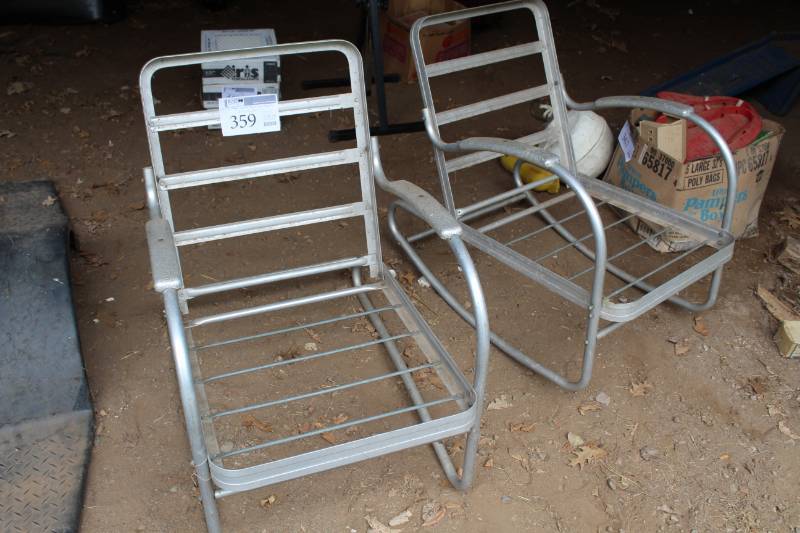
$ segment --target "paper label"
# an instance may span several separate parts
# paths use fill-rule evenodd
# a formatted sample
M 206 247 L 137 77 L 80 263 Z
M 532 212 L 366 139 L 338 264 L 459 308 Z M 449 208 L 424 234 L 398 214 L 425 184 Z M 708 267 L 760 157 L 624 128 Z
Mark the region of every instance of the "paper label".
M 634 143 L 630 128 L 630 123 L 626 121 L 619 134 L 618 139 L 624 155 L 625 161 L 626 162 L 630 161 L 633 156 L 635 147 L 635 143 Z
M 240 96 L 221 98 L 219 104 L 220 122 L 223 136 L 230 136 L 280 131 L 280 120 L 278 110 L 278 97 L 274 94 L 261 94 L 263 95 Z

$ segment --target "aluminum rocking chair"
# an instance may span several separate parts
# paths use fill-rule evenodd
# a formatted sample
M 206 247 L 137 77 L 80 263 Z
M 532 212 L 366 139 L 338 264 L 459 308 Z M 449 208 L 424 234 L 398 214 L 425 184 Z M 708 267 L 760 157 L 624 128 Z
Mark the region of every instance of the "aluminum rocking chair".
M 242 50 L 161 57 L 146 63 L 139 78 L 152 166 L 144 169 L 149 215 L 146 230 L 155 290 L 162 295 L 192 457 L 208 530 L 221 531 L 216 499 L 425 444 L 432 444 L 449 480 L 459 489 L 469 488 L 474 473 L 489 346 L 488 318 L 476 271 L 460 236 L 462 229 L 455 219 L 433 198 L 411 184 L 384 180 L 376 145 L 370 143 L 362 65 L 359 51 L 348 42 L 333 40 Z M 217 110 L 158 114 L 151 84 L 155 74 L 165 69 L 198 65 L 206 61 L 227 61 L 322 52 L 342 54 L 348 63 L 350 92 L 279 102 L 280 117 L 336 110 L 353 115 L 356 137 L 354 148 L 180 172 L 167 172 L 162 148 L 163 134 L 220 124 Z M 373 180 L 374 164 L 387 187 L 449 244 L 468 284 L 477 328 L 473 379 L 470 383 L 382 262 Z M 276 179 L 281 174 L 321 169 L 326 172 L 343 165 L 357 173 L 356 202 L 199 227 L 175 227 L 181 206 L 170 198 L 179 189 L 231 187 L 232 182 Z M 329 227 L 334 231 L 348 218 L 350 227 L 364 225 L 359 239 L 363 254 L 188 287 L 185 272 L 193 267 L 186 250 L 211 244 L 207 256 L 216 259 L 214 249 L 222 240 L 252 237 L 267 239 L 267 232 Z M 343 346 L 309 348 L 312 353 L 277 355 L 279 339 L 334 327 L 336 336 L 359 320 L 364 324 L 350 329 L 356 341 Z M 346 414 L 295 430 L 283 422 L 270 429 L 272 415 L 310 414 L 315 405 L 331 413 L 347 410 Z M 463 465 L 457 469 L 441 440 L 467 434 Z M 397 395 L 400 399 L 358 400 L 368 388 Z M 246 419 L 276 436 L 240 435 Z M 416 363 L 406 362 L 404 350 L 415 345 L 423 354 Z M 287 295 L 281 283 L 313 290 L 296 297 Z M 220 299 L 227 310 L 207 313 L 206 301 Z M 271 255 L 289 261 L 292 253 L 269 249 Z M 264 324 L 287 318 L 282 327 L 263 330 Z M 262 291 L 267 301 L 252 306 L 253 295 Z M 242 324 L 251 321 L 254 333 L 241 336 Z M 351 375 L 377 366 L 381 372 L 356 377 Z M 328 176 L 319 182 L 340 189 L 348 182 L 332 184 Z M 239 398 L 244 390 L 257 391 L 262 396 Z M 441 386 L 430 387 L 431 376 L 438 376 Z M 384 350 L 387 357 L 373 358 L 374 350 Z M 335 372 L 346 374 L 339 383 L 333 379 Z M 317 311 L 334 312 L 309 320 Z
M 508 2 L 419 18 L 412 28 L 411 43 L 424 106 L 423 115 L 434 154 L 445 206 L 460 223 L 464 242 L 585 310 L 586 327 L 580 375 L 572 380 L 526 354 L 493 331 L 492 343 L 517 362 L 570 391 L 585 388 L 591 378 L 597 340 L 666 300 L 695 312 L 710 308 L 717 298 L 723 266 L 733 255 L 734 240 L 730 232 L 737 184 L 736 170 L 730 149 L 716 130 L 690 107 L 654 98 L 631 96 L 609 97 L 583 104 L 576 103 L 566 94 L 556 57 L 553 36 L 546 7 L 538 0 Z M 691 121 L 707 132 L 718 146 L 727 169 L 728 181 L 721 227 L 704 223 L 631 192 L 578 174 L 566 123 L 567 109 L 594 110 L 619 107 L 642 107 Z M 454 59 L 427 63 L 420 44 L 420 34 L 426 27 L 514 10 L 532 13 L 538 37 L 536 41 Z M 545 83 L 501 96 L 453 107 L 451 95 L 433 95 L 431 79 L 530 56 L 541 56 Z M 440 135 L 440 126 L 461 123 L 476 116 L 531 102 L 547 97 L 554 113 L 551 126 L 515 140 L 486 137 L 470 137 L 447 143 Z M 515 171 L 515 183 L 509 190 L 465 206 L 456 206 L 453 174 L 496 159 L 505 153 L 519 158 Z M 466 322 L 474 323 L 473 314 L 463 307 L 445 284 L 431 271 L 411 244 L 432 234 L 429 230 L 405 237 L 397 224 L 397 205 L 390 210 L 389 229 L 411 260 L 437 291 Z M 672 230 L 691 237 L 698 244 L 679 254 L 650 254 L 659 264 L 636 271 L 636 264 L 620 266 L 632 253 L 643 254 L 648 241 Z M 530 162 L 554 175 L 525 185 L 519 176 L 521 162 Z M 548 263 L 549 259 L 569 251 L 584 262 L 578 270 L 564 272 Z M 678 293 L 711 275 L 704 302 L 692 303 Z M 635 216 L 662 229 L 640 239 L 624 224 Z M 557 178 L 568 187 L 561 194 L 544 198 L 533 189 Z M 555 137 L 562 150 L 556 155 L 535 147 Z M 548 234 L 561 244 L 549 249 L 540 240 Z M 521 203 L 523 208 L 509 214 L 504 210 Z M 445 158 L 449 152 L 466 152 L 458 157 Z M 582 236 L 567 225 L 581 225 Z

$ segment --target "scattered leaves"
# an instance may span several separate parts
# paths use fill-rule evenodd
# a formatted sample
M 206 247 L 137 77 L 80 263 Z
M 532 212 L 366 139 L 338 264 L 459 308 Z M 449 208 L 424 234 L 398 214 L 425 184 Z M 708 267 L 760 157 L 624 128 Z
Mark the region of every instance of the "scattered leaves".
M 690 346 L 687 339 L 683 339 L 674 343 L 674 352 L 676 356 L 683 356 L 687 354 L 690 350 Z
M 755 376 L 748 379 L 747 384 L 755 395 L 759 396 L 765 393 L 767 389 L 767 386 L 765 380 L 762 376 Z
M 346 422 L 350 417 L 343 413 L 338 414 L 340 415 L 335 416 L 332 420 L 333 423 L 338 425 L 339 424 Z
M 250 414 L 245 414 L 242 418 L 241 424 L 245 429 L 251 430 L 254 428 L 258 429 L 264 432 L 272 432 L 273 429 L 271 425 L 261 420 Z
M 338 439 L 337 438 L 333 433 L 329 432 L 325 432 L 321 434 L 322 439 L 323 439 L 327 442 L 332 445 L 334 445 L 338 443 Z
M 494 458 L 490 457 L 484 462 L 483 467 L 489 469 L 491 469 L 492 468 L 494 464 L 493 459 Z
M 572 451 L 572 454 L 576 457 L 570 458 L 569 465 L 574 467 L 577 466 L 581 469 L 586 465 L 591 464 L 604 459 L 608 455 L 606 450 L 594 444 L 589 443 L 581 446 L 577 449 Z
M 381 522 L 375 517 L 368 515 L 364 517 L 369 526 L 368 532 L 375 533 L 398 533 L 402 530 L 391 528 Z
M 394 527 L 402 525 L 408 523 L 412 515 L 411 510 L 407 509 L 389 520 L 388 524 L 390 527 Z
M 312 352 L 317 350 L 318 349 L 318 345 L 314 342 L 308 342 L 304 344 L 304 349 L 307 351 Z
M 512 432 L 520 432 L 529 433 L 533 431 L 536 426 L 532 423 L 517 422 L 509 424 L 509 430 Z
M 274 504 L 276 500 L 276 496 L 274 495 L 270 495 L 270 496 L 261 500 L 260 501 L 260 506 L 265 509 L 270 507 Z
M 492 400 L 487 406 L 487 410 L 500 410 L 509 408 L 513 406 L 509 399 L 508 395 L 504 394 Z
M 56 199 L 53 195 L 48 195 L 41 203 L 42 206 L 48 207 L 53 205 L 56 203 Z
M 423 505 L 421 512 L 422 523 L 422 527 L 431 527 L 437 525 L 446 516 L 446 509 L 439 502 L 433 501 L 429 501 Z
M 144 201 L 139 201 L 141 202 L 134 202 L 127 205 L 128 209 L 137 211 L 142 210 L 144 209 L 146 205 Z
M 778 422 L 778 428 L 781 433 L 793 440 L 800 440 L 800 435 L 795 434 L 788 426 L 783 420 Z
M 694 316 L 693 330 L 703 336 L 709 336 L 710 332 L 704 318 L 701 316 Z
M 632 383 L 628 390 L 631 395 L 635 397 L 642 397 L 647 395 L 651 392 L 654 386 L 646 380 L 642 382 L 636 382 Z
M 21 94 L 26 92 L 33 87 L 33 83 L 24 81 L 15 81 L 10 83 L 7 87 L 7 95 Z
M 414 283 L 415 279 L 415 277 L 413 273 L 409 271 L 402 274 L 399 277 L 400 280 L 410 285 Z
M 598 403 L 594 402 L 587 402 L 578 406 L 578 410 L 581 415 L 584 415 L 589 412 L 599 411 L 603 409 Z

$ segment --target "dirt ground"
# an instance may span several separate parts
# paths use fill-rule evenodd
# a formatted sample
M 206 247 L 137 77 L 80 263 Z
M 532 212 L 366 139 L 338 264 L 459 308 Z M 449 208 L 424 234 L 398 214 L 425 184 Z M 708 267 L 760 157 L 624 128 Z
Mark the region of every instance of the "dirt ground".
M 797 234 L 799 110 L 777 119 L 788 129 L 761 213 L 759 237 L 737 243 L 734 259 L 726 267 L 718 305 L 699 316 L 665 304 L 600 341 L 594 379 L 585 391 L 568 394 L 493 351 L 486 400 L 504 408 L 485 411 L 475 487 L 464 495 L 450 488 L 428 446 L 220 500 L 223 523 L 227 531 L 367 531 L 367 514 L 385 523 L 408 508 L 412 514 L 403 531 L 420 529 L 422 508 L 431 503 L 445 510 L 434 531 L 800 531 L 800 365 L 779 356 L 771 337 L 778 325 L 753 293 L 759 283 L 800 311 L 797 279 L 769 258 L 771 249 L 786 235 Z M 280 42 L 355 36 L 357 12 L 352 1 L 266 4 L 247 0 L 215 13 L 185 1 L 135 3 L 127 19 L 112 25 L 0 26 L 0 167 L 6 180 L 54 179 L 76 235 L 72 279 L 85 363 L 97 416 L 97 435 L 90 467 L 82 523 L 83 531 L 198 531 L 204 529 L 160 300 L 152 290 L 144 233 L 146 214 L 140 171 L 149 161 L 138 92 L 138 69 L 153 56 L 196 50 L 202 28 L 275 27 Z M 791 8 L 744 2 L 688 3 L 632 8 L 579 0 L 551 5 L 562 71 L 577 99 L 637 92 L 774 30 L 797 29 Z M 581 313 L 543 289 L 517 278 L 476 254 L 495 327 L 565 373 L 578 371 Z M 357 181 L 341 168 L 323 176 L 304 173 L 191 191 L 174 200 L 181 228 L 350 201 Z M 311 229 L 205 248 L 181 257 L 193 267 L 189 283 L 273 270 L 356 249 L 356 223 L 323 230 Z M 217 133 L 201 130 L 165 137 L 169 168 L 180 170 L 331 149 L 325 133 L 348 122 L 334 113 L 285 122 L 282 134 L 221 140 Z M 384 227 L 388 197 L 379 193 L 385 259 L 400 275 L 405 287 L 461 366 L 471 371 L 472 333 L 429 288 L 423 287 Z M 381 369 L 379 348 L 363 351 L 351 368 L 329 363 L 313 372 L 279 375 L 270 382 L 252 378 L 210 391 L 210 397 L 232 407 L 234 394 L 253 398 L 267 386 L 279 394 L 347 381 L 351 371 Z M 310 402 L 301 410 L 225 426 L 232 444 L 247 444 L 266 434 L 350 417 L 358 400 L 342 396 L 345 407 Z M 220 351 L 204 362 L 204 373 L 219 371 L 229 359 L 298 355 L 310 341 L 329 350 L 368 330 L 333 325 L 226 354 Z M 412 180 L 438 195 L 431 155 L 424 133 L 383 138 L 383 156 L 390 177 Z M 529 71 L 475 72 L 438 88 L 465 102 L 529 81 Z M 189 69 L 157 80 L 157 95 L 167 110 L 199 108 L 200 72 Z M 342 75 L 342 64 L 318 58 L 286 60 L 283 70 L 283 98 L 301 98 L 300 80 Z M 474 35 L 474 51 L 518 42 L 529 29 L 519 17 L 501 17 Z M 421 108 L 416 84 L 389 86 L 390 115 L 395 120 L 417 120 Z M 466 178 L 466 196 L 484 196 L 509 185 L 508 176 L 495 166 L 482 178 Z M 531 119 L 525 109 L 503 124 L 475 121 L 466 131 L 510 137 Z M 317 285 L 284 284 L 242 294 L 249 304 L 303 294 Z M 444 247 L 426 242 L 421 252 L 448 281 L 459 276 Z M 604 450 L 604 457 L 581 467 L 569 465 L 575 457 L 568 433 Z M 259 323 L 261 329 L 307 323 L 331 310 L 321 306 Z M 391 406 L 398 387 L 388 382 L 358 402 Z M 191 308 L 197 315 L 236 307 L 230 297 Z M 217 339 L 247 334 L 243 326 L 217 329 Z M 456 460 L 461 460 L 462 440 L 447 443 Z M 606 115 L 617 129 L 625 114 Z M 331 276 L 324 281 L 341 286 L 344 278 Z M 688 348 L 679 356 L 673 340 Z

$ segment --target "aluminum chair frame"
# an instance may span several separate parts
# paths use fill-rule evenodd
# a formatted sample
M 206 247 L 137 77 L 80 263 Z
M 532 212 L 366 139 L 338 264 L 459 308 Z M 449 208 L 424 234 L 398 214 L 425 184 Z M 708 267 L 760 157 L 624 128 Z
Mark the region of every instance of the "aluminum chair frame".
M 580 376 L 574 381 L 536 360 L 492 331 L 492 344 L 519 363 L 569 391 L 585 388 L 591 379 L 597 340 L 666 300 L 697 313 L 714 305 L 718 294 L 724 264 L 733 256 L 734 239 L 730 232 L 737 188 L 737 174 L 731 151 L 716 129 L 688 106 L 656 98 L 633 96 L 604 97 L 589 103 L 576 103 L 566 93 L 556 56 L 548 12 L 541 0 L 518 0 L 418 18 L 412 28 L 411 44 L 423 100 L 426 131 L 434 147 L 434 156 L 445 206 L 461 225 L 464 242 L 585 309 L 587 322 Z M 594 110 L 618 108 L 647 108 L 692 122 L 709 134 L 720 150 L 728 175 L 725 207 L 721 227 L 714 227 L 624 189 L 578 175 L 566 121 L 567 109 Z M 604 225 L 597 207 L 605 203 L 627 213 L 622 222 L 636 215 L 663 228 L 658 234 L 674 228 L 701 243 L 688 252 L 709 248 L 712 254 L 656 287 L 645 280 L 687 256 L 687 251 L 667 259 L 662 265 L 643 275 L 633 275 L 611 262 L 648 241 L 647 237 L 621 253 L 607 254 L 607 230 L 621 221 Z M 512 10 L 527 10 L 533 15 L 539 40 L 426 65 L 420 41 L 422 28 Z M 443 111 L 437 111 L 430 83 L 431 78 L 536 54 L 542 55 L 546 84 Z M 446 142 L 440 136 L 440 126 L 541 98 L 549 97 L 555 126 L 515 140 L 475 137 Z M 567 244 L 555 250 L 572 247 L 592 262 L 594 266 L 567 278 L 487 235 L 489 231 L 537 215 Z M 461 208 L 456 205 L 450 178 L 454 172 L 496 159 L 505 153 L 519 158 L 514 173 L 515 184 L 508 191 Z M 389 229 L 403 250 L 434 288 L 467 323 L 474 323 L 474 319 L 442 281 L 431 271 L 411 244 L 432 234 L 428 230 L 406 237 L 396 221 L 398 204 L 389 211 Z M 548 170 L 569 187 L 566 192 L 541 202 L 533 193 L 534 188 L 556 178 L 551 177 L 527 184 L 522 183 L 519 172 L 524 161 Z M 603 293 L 607 274 L 622 280 L 625 289 L 636 288 L 643 295 L 631 302 L 611 301 L 620 291 Z M 711 274 L 706 300 L 700 304 L 687 301 L 677 293 Z M 517 202 L 527 202 L 531 206 L 474 229 L 468 224 Z M 567 219 L 585 215 L 591 229 L 591 234 L 577 238 L 564 225 Z M 560 220 L 550 212 L 551 207 L 569 199 L 577 200 L 582 209 Z M 560 142 L 561 154 L 553 154 L 534 147 L 550 139 L 550 131 Z M 588 290 L 573 282 L 574 278 L 590 274 L 594 277 Z M 448 160 L 444 154 L 460 151 L 466 154 Z M 601 329 L 600 319 L 611 322 Z M 594 251 L 585 243 L 594 240 Z
M 389 182 L 382 171 L 376 139 L 370 143 L 361 57 L 357 48 L 346 41 L 328 40 L 232 51 L 185 54 L 155 58 L 144 66 L 139 79 L 152 166 L 143 169 L 150 217 L 146 230 L 155 290 L 162 294 L 168 330 L 192 458 L 208 531 L 222 531 L 215 499 L 425 444 L 431 443 L 448 479 L 459 489 L 467 490 L 474 476 L 489 347 L 489 333 L 487 312 L 476 270 L 461 237 L 461 226 L 434 198 L 408 182 Z M 203 62 L 255 58 L 267 55 L 309 54 L 319 52 L 338 52 L 346 58 L 351 82 L 349 93 L 284 101 L 278 103 L 281 117 L 340 109 L 353 111 L 357 147 L 345 150 L 171 174 L 165 171 L 159 132 L 219 124 L 219 112 L 212 110 L 157 115 L 151 79 L 161 69 L 198 65 Z M 353 349 L 356 345 L 207 377 L 201 376 L 199 358 L 204 348 L 276 335 L 356 317 L 368 317 L 380 338 L 364 344 L 383 346 L 396 371 L 263 403 L 220 411 L 210 409 L 204 385 L 232 376 L 287 364 L 304 364 Z M 406 208 L 427 223 L 450 247 L 466 279 L 477 325 L 473 379 L 470 383 L 382 262 L 373 181 L 373 174 Z M 175 231 L 169 193 L 174 189 L 268 176 L 288 172 L 350 163 L 359 166 L 361 201 L 350 204 L 193 229 Z M 367 255 L 191 287 L 185 285 L 178 248 L 215 240 L 348 218 L 363 217 Z M 410 400 L 408 407 L 226 452 L 220 451 L 213 421 L 217 417 L 246 412 L 394 378 L 401 379 Z M 353 284 L 346 288 L 195 318 L 188 318 L 190 300 L 204 296 L 350 269 Z M 191 332 L 206 325 L 296 309 L 302 306 L 354 296 L 360 301 L 363 311 L 249 336 L 202 345 L 195 345 Z M 403 413 L 416 413 L 419 422 L 296 455 L 235 469 L 224 464 L 226 457 L 254 452 L 279 444 Z M 420 368 L 431 368 L 440 375 L 449 397 L 427 403 L 410 374 Z M 415 340 L 429 362 L 415 368 L 407 366 L 395 341 L 403 337 Z M 441 439 L 467 434 L 464 459 L 461 468 L 457 470 Z M 408 331 L 393 336 L 379 313 L 393 311 Z M 431 408 L 446 401 L 457 407 L 457 412 L 432 418 Z M 390 305 L 377 308 L 369 295 L 382 293 Z M 369 280 L 362 280 L 362 267 L 368 271 Z

